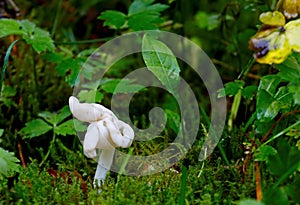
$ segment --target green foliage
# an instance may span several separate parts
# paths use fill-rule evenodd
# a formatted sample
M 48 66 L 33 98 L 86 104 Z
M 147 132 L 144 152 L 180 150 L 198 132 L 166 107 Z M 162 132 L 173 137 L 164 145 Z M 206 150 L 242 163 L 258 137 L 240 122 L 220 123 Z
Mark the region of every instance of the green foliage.
M 0 147 L 0 178 L 2 181 L 3 177 L 3 176 L 7 176 L 11 175 L 15 172 L 18 172 L 20 168 L 20 165 L 18 164 L 19 160 L 14 156 L 14 153 L 9 152 Z
M 170 49 L 166 45 L 159 41 L 146 34 L 143 38 L 142 51 L 144 61 L 147 67 L 161 82 L 165 87 L 166 85 L 167 90 L 174 93 L 176 90 L 179 83 L 180 77 L 179 79 L 180 68 L 177 62 L 176 58 Z
M 50 37 L 48 32 L 44 30 L 39 28 L 33 23 L 27 20 L 21 20 L 21 21 L 10 19 L 1 19 L 0 22 L 1 31 L 0 32 L 0 38 L 11 35 L 19 35 L 27 42 L 25 43 L 31 44 L 34 49 L 37 53 L 41 53 L 43 51 L 54 51 L 54 46 L 53 41 Z
M 103 12 L 98 18 L 99 19 L 105 20 L 104 25 L 107 25 L 117 29 L 128 26 L 131 29 L 135 31 L 146 30 L 152 30 L 157 29 L 159 24 L 164 21 L 160 18 L 160 13 L 168 8 L 168 5 L 157 3 L 153 4 L 154 0 L 135 0 L 130 6 L 127 15 L 121 12 L 117 11 L 111 11 L 111 10 Z
M 26 126 L 20 130 L 20 134 L 24 135 L 23 139 L 29 138 L 29 139 L 40 136 L 46 133 L 51 130 L 53 130 L 54 134 L 66 136 L 67 135 L 76 135 L 76 131 L 74 127 L 74 123 L 76 123 L 76 129 L 79 131 L 85 131 L 86 127 L 82 124 L 81 125 L 80 121 L 71 119 L 65 122 L 61 123 L 63 121 L 68 117 L 72 114 L 71 113 L 68 106 L 64 106 L 59 113 L 51 113 L 46 111 L 44 112 L 39 113 L 39 117 L 43 118 L 41 119 L 36 119 L 26 123 Z

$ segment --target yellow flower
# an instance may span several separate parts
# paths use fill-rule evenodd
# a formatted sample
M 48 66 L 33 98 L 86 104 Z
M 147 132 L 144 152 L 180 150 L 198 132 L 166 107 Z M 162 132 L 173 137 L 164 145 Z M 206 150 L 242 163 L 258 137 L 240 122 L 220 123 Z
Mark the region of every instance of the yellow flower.
M 299 36 L 300 32 L 300 19 L 294 20 L 289 22 L 285 25 L 285 19 L 282 13 L 276 11 L 274 12 L 269 12 L 261 14 L 260 19 L 264 24 L 258 32 L 250 39 L 249 43 L 249 47 L 256 52 L 254 56 L 259 63 L 266 64 L 270 64 L 274 63 L 279 64 L 283 62 L 291 53 L 293 51 L 300 52 L 300 40 Z
M 284 16 L 288 19 L 295 18 L 297 17 L 300 12 L 300 0 L 279 0 L 276 6 L 276 10 L 283 11 Z

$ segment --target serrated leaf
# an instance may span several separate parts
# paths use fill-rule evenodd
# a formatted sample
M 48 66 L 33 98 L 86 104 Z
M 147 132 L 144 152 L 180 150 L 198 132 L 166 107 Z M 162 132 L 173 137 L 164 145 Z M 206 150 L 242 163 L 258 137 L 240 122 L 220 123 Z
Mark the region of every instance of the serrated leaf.
M 118 29 L 124 25 L 125 24 L 126 16 L 123 12 L 109 10 L 104 12 L 98 17 L 98 19 L 105 20 L 104 25 L 105 26 L 113 26 L 117 28 Z
M 59 76 L 64 76 L 66 77 L 66 81 L 68 82 L 70 86 L 74 86 L 78 77 L 78 75 L 81 69 L 81 67 L 84 61 L 84 59 L 78 58 L 67 58 L 56 66 L 55 68 L 57 71 Z
M 7 151 L 0 147 L 0 175 L 8 176 L 11 172 L 18 172 L 20 168 L 20 165 L 16 163 L 20 162 L 19 161 L 14 155 L 13 153 Z
M 67 135 L 75 135 L 78 133 L 75 131 L 84 131 L 86 130 L 86 126 L 81 122 L 75 119 L 71 119 L 63 123 L 57 127 L 54 128 L 54 132 L 58 135 L 66 136 Z
M 163 21 L 160 17 L 160 12 L 163 11 L 168 8 L 168 5 L 158 3 L 156 4 L 152 4 L 154 0 L 136 0 L 130 5 L 128 13 L 128 26 L 132 29 L 136 31 L 143 30 L 152 30 L 157 29 L 157 24 L 161 23 Z
M 165 10 L 170 6 L 163 4 L 157 3 L 152 5 L 152 2 L 153 4 L 154 0 L 136 0 L 130 5 L 129 9 L 128 14 L 131 15 L 138 13 L 143 13 L 141 12 L 149 11 L 160 12 Z
M 180 77 L 179 72 L 180 74 L 180 68 L 177 62 L 176 58 L 172 52 L 165 44 L 160 41 L 154 39 L 147 35 L 144 35 L 142 45 L 142 55 L 145 63 L 147 67 L 160 81 L 167 89 L 171 93 L 175 91 L 179 83 Z
M 41 112 L 37 115 L 42 118 L 46 121 L 53 125 L 56 124 L 56 115 L 57 115 L 56 113 L 52 113 L 47 111 L 42 111 L 44 112 Z
M 123 80 L 118 79 L 114 79 L 114 80 L 107 81 L 107 82 L 101 85 L 101 89 L 109 93 L 117 94 L 118 93 L 134 93 L 144 88 L 144 86 L 137 84 L 135 84 L 132 80 L 128 79 L 121 79 Z
M 55 46 L 48 32 L 40 28 L 36 27 L 37 26 L 33 23 L 27 20 L 21 20 L 21 21 L 10 19 L 1 19 L 0 22 L 1 31 L 0 32 L 0 37 L 2 37 L 7 36 L 12 34 L 17 35 L 21 35 L 24 40 L 29 44 L 31 44 L 35 51 L 39 53 L 46 50 L 50 51 L 54 51 Z
M 103 95 L 103 94 L 96 90 L 82 90 L 78 95 L 78 99 L 81 101 L 88 103 L 93 103 L 95 102 L 100 103 L 102 100 L 104 96 Z
M 22 27 L 20 27 L 20 22 L 12 19 L 1 18 L 3 19 L 0 19 L 0 38 L 14 34 L 17 35 L 22 35 L 26 34 L 25 30 L 22 29 Z
M 76 135 L 76 129 L 75 131 L 73 120 L 69 120 L 54 128 L 54 132 L 58 135 L 66 136 L 67 135 Z
M 158 24 L 162 22 L 162 20 L 160 19 L 158 14 L 154 12 L 149 11 L 151 12 L 145 11 L 147 12 L 139 13 L 135 14 L 130 16 L 128 19 L 128 26 L 135 31 L 148 30 L 154 30 L 158 28 L 157 25 Z
M 46 50 L 50 51 L 54 51 L 54 45 L 53 41 L 50 36 L 48 32 L 44 30 L 37 27 L 36 26 L 35 24 L 27 20 L 23 20 L 19 22 L 20 26 L 25 30 L 26 34 L 27 35 L 22 35 L 26 42 L 32 45 L 35 50 L 39 53 Z
M 40 136 L 46 133 L 52 129 L 52 127 L 41 119 L 36 119 L 26 123 L 24 129 L 23 127 L 20 131 L 20 133 L 25 136 L 23 137 L 24 139 L 28 138 L 32 138 Z
M 57 113 L 56 119 L 55 123 L 58 124 L 60 123 L 68 117 L 71 116 L 71 112 L 69 106 L 68 107 L 67 105 L 63 107 L 59 112 L 60 113 Z

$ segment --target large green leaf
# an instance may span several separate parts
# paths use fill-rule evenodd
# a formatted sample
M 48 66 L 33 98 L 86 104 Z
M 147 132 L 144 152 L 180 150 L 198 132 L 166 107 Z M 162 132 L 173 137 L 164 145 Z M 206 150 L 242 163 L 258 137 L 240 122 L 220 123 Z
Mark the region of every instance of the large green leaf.
M 277 87 L 281 81 L 281 78 L 279 76 L 275 75 L 269 75 L 262 77 L 258 88 L 258 95 L 261 90 L 265 90 L 266 91 L 272 96 L 275 94 Z
M 53 41 L 48 32 L 40 28 L 36 27 L 37 26 L 33 23 L 27 20 L 21 20 L 21 21 L 10 19 L 0 19 L 0 38 L 5 36 L 12 35 L 21 35 L 24 40 L 29 44 L 31 44 L 35 51 L 39 53 L 46 50 L 50 51 L 54 51 L 54 45 Z
M 0 19 L 0 38 L 14 34 L 15 35 L 25 35 L 26 33 L 27 32 L 23 29 L 22 28 L 19 21 L 15 21 L 17 20 L 2 18 L 4 19 Z
M 145 63 L 147 67 L 161 82 L 167 89 L 171 93 L 175 91 L 179 83 L 180 77 L 179 72 L 180 74 L 180 68 L 176 58 L 170 49 L 163 43 L 153 38 L 146 34 L 143 38 L 142 47 L 142 55 Z
M 46 133 L 52 129 L 52 126 L 51 126 L 45 122 L 41 119 L 35 119 L 25 124 L 25 127 L 20 130 L 20 133 L 24 135 L 24 139 L 28 138 L 32 138 L 40 136 Z

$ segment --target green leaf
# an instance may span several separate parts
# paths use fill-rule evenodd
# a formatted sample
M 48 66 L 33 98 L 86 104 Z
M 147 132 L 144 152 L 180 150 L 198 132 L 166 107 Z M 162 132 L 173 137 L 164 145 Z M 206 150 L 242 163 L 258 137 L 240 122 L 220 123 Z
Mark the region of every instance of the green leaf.
M 40 117 L 41 117 L 48 122 L 53 125 L 57 125 L 65 119 L 71 115 L 71 113 L 69 107 L 70 106 L 65 106 L 57 113 L 51 113 L 47 111 L 42 112 L 37 115 Z
M 157 24 L 161 23 L 163 21 L 160 17 L 160 12 L 163 11 L 168 8 L 168 5 L 160 4 L 161 3 L 153 4 L 153 0 L 135 0 L 130 6 L 128 14 L 128 26 L 132 29 L 136 31 L 143 30 L 152 30 L 157 29 Z
M 21 35 L 24 40 L 29 44 L 31 44 L 35 51 L 39 53 L 46 50 L 50 51 L 54 51 L 54 44 L 48 32 L 40 28 L 36 27 L 37 26 L 33 23 L 27 20 L 17 21 L 19 20 L 5 19 L 1 19 L 0 22 L 1 31 L 0 32 L 0 37 L 2 37 L 10 35 Z
M 240 201 L 238 205 L 263 205 L 265 204 L 261 202 L 253 199 L 246 199 L 242 201 Z
M 30 138 L 32 138 L 40 136 L 46 133 L 52 129 L 52 127 L 48 124 L 42 120 L 40 119 L 35 119 L 25 124 L 25 127 L 20 130 L 20 132 L 23 136 L 24 135 L 23 139 Z
M 146 34 L 143 38 L 142 47 L 142 55 L 145 63 L 147 67 L 161 82 L 166 87 L 169 92 L 174 93 L 179 83 L 180 77 L 179 72 L 180 74 L 180 68 L 177 62 L 176 58 L 172 52 L 165 44 L 160 41 L 156 40 L 152 38 Z
M 57 71 L 59 76 L 65 76 L 66 80 L 69 84 L 70 86 L 74 86 L 76 83 L 77 78 L 79 73 L 81 69 L 82 64 L 84 63 L 84 59 L 80 58 L 67 58 L 56 66 L 55 68 Z
M 47 53 L 43 55 L 42 54 L 42 58 L 48 61 L 48 62 L 57 63 L 61 62 L 63 60 L 64 56 L 64 54 L 56 52 L 54 53 Z
M 11 19 L 2 18 L 1 20 L 0 18 L 0 38 L 14 34 L 15 35 L 25 35 L 26 33 L 27 32 L 23 29 L 22 28 L 19 21 L 18 21 Z
M 96 90 L 82 90 L 78 95 L 78 99 L 81 101 L 83 101 L 87 103 L 92 103 L 96 102 L 100 103 L 102 100 L 104 96 L 103 95 L 103 94 Z
M 58 135 L 66 136 L 67 135 L 75 135 L 78 133 L 75 131 L 84 131 L 86 130 L 86 126 L 81 122 L 80 121 L 71 119 L 63 123 L 57 127 L 54 128 L 54 132 Z M 76 126 L 76 130 L 75 128 Z
M 73 120 L 69 120 L 54 128 L 54 132 L 58 135 L 64 135 L 62 136 L 71 135 L 76 135 L 76 130 L 74 129 L 74 125 Z
M 153 0 L 136 0 L 130 5 L 129 9 L 128 14 L 131 15 L 138 13 L 143 13 L 141 12 L 149 11 L 160 12 L 165 10 L 170 6 L 163 4 L 158 3 L 154 4 L 151 4 L 155 1 Z
M 128 18 L 128 26 L 135 31 L 150 30 L 155 30 L 158 28 L 157 24 L 162 23 L 162 20 L 160 19 L 158 14 L 150 11 L 151 12 L 146 11 L 146 12 L 134 14 Z
M 259 87 L 255 86 L 249 86 L 245 87 L 242 91 L 242 96 L 245 98 L 251 99 L 252 100 L 254 96 L 257 91 L 257 88 Z
M 288 87 L 289 91 L 293 96 L 294 103 L 300 105 L 300 80 L 299 83 L 296 85 L 289 85 Z
M 105 20 L 104 25 L 105 26 L 112 26 L 117 28 L 118 29 L 124 25 L 125 24 L 126 16 L 124 13 L 117 11 L 113 11 L 109 10 L 104 12 L 98 17 L 98 19 Z
M 48 50 L 49 51 L 54 51 L 54 44 L 49 34 L 50 33 L 46 31 L 37 27 L 36 26 L 35 24 L 27 20 L 23 20 L 19 22 L 20 26 L 25 30 L 26 33 L 27 34 L 22 36 L 25 40 L 27 43 L 32 45 L 36 52 L 40 53 L 40 52 Z
M 133 80 L 127 79 L 121 79 L 123 80 L 118 79 L 114 79 L 109 81 L 108 81 L 101 86 L 101 90 L 102 89 L 107 92 L 110 93 L 116 94 L 117 93 L 134 93 L 144 88 L 144 86 L 137 84 L 134 83 Z
M 298 81 L 300 77 L 300 66 L 296 60 L 290 57 L 291 58 L 289 58 L 281 64 L 276 65 L 276 68 L 280 70 L 281 71 L 277 74 L 284 80 L 290 82 L 294 82 L 294 83 L 298 82 Z
M 233 81 L 235 82 L 230 82 L 225 84 L 225 89 L 224 87 L 226 95 L 231 96 L 233 96 L 237 94 L 239 90 L 243 89 L 243 87 L 245 83 L 244 81 L 238 80 Z
M 270 106 L 275 100 L 271 95 L 270 93 L 265 90 L 260 90 L 259 94 L 258 92 L 256 107 L 257 113 L 257 118 L 258 120 L 269 121 L 275 117 L 277 115 L 276 111 L 276 109 L 278 113 L 280 109 L 278 103 L 276 107 L 276 102 L 271 108 Z M 267 117 L 269 119 L 263 119 Z M 267 111 L 268 109 L 268 113 Z
M 20 168 L 20 165 L 16 163 L 20 162 L 19 161 L 14 155 L 13 153 L 7 151 L 0 147 L 0 175 L 2 175 L 7 176 L 13 172 L 18 172 Z M 0 178 L 1 180 L 1 176 Z
M 286 189 L 287 191 L 287 193 L 291 198 L 294 202 L 300 203 L 299 186 L 300 188 L 300 177 L 298 176 L 292 183 L 288 185 Z
M 255 155 L 254 156 L 256 161 L 268 161 L 268 160 L 271 155 L 275 155 L 278 154 L 276 149 L 271 146 L 267 145 L 259 147 L 255 153 Z
M 62 123 L 61 122 L 71 115 L 71 113 L 70 109 L 68 105 L 67 105 L 63 107 L 59 112 L 56 117 L 56 122 L 55 120 L 56 124 Z
M 180 128 L 180 122 L 181 124 L 180 116 L 179 114 L 171 110 L 167 110 L 165 111 L 167 116 L 168 122 L 169 125 L 172 130 L 176 133 L 178 133 Z
M 279 76 L 275 75 L 269 75 L 262 77 L 258 88 L 258 95 L 260 91 L 263 90 L 267 91 L 271 96 L 275 96 L 274 95 L 276 91 L 277 87 L 281 81 L 281 78 Z
M 265 192 L 264 193 L 263 198 L 263 202 L 267 203 L 265 204 L 280 205 L 289 205 L 289 203 L 286 191 L 285 192 L 284 188 L 281 188 L 277 189 L 272 189 Z

